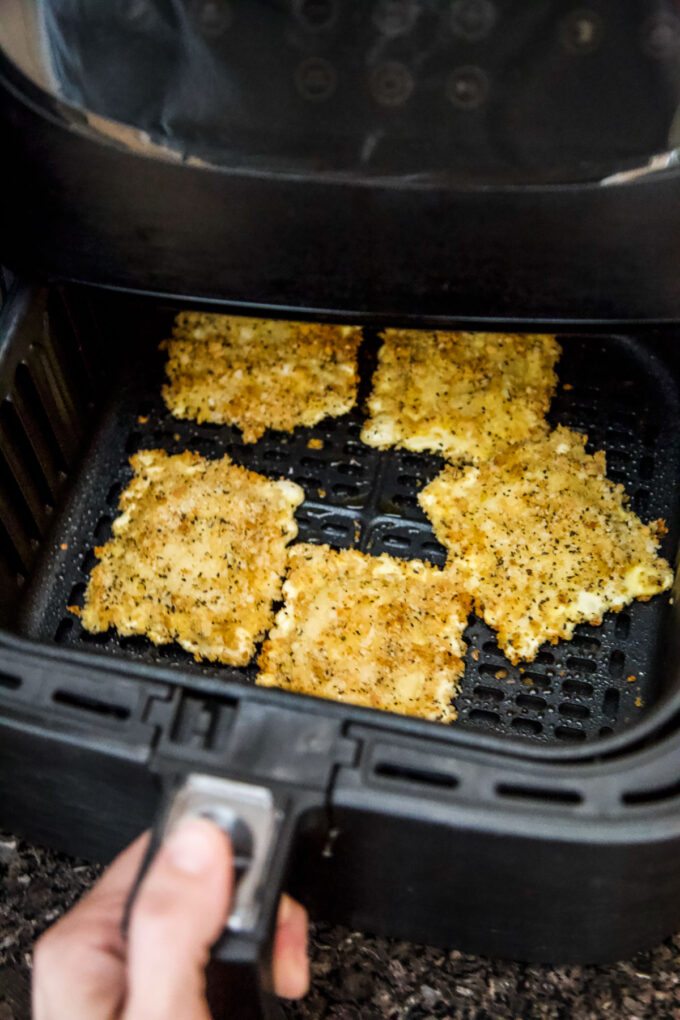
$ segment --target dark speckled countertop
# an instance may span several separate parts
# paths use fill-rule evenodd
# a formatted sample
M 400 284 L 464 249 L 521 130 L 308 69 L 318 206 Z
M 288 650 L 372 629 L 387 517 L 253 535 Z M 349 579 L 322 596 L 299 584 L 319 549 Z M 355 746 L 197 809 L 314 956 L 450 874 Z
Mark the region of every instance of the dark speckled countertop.
M 378 938 L 317 924 L 312 931 L 313 990 L 302 1003 L 285 1006 L 285 1015 L 296 1020 L 382 1020 L 583 1020 L 669 1020 L 680 1017 L 680 935 L 629 961 L 606 967 L 548 967 L 487 960 L 452 951 Z M 96 878 L 99 869 L 7 835 L 0 836 L 0 1020 L 29 1020 L 30 949 L 37 936 L 61 915 Z

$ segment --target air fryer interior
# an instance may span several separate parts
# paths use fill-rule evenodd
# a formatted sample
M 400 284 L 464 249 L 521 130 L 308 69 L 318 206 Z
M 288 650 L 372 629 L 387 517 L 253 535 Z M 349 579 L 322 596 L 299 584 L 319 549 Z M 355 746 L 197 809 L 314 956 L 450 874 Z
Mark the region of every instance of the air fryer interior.
M 568 0 L 529 4 L 516 0 L 470 2 L 386 0 L 360 4 L 326 0 L 300 0 L 278 3 L 238 0 L 212 4 L 146 0 L 142 5 L 68 0 L 4 2 L 9 12 L 0 25 L 0 46 L 12 61 L 60 101 L 60 114 L 114 133 L 119 144 L 134 143 L 152 152 L 152 146 L 219 165 L 368 174 L 443 175 L 472 184 L 588 181 L 640 166 L 677 145 L 678 68 L 677 25 L 667 0 L 604 0 L 576 7 Z
M 212 458 L 227 453 L 237 462 L 271 476 L 292 478 L 305 488 L 306 500 L 297 513 L 300 539 L 443 564 L 445 556 L 417 502 L 417 493 L 440 469 L 439 457 L 400 451 L 378 451 L 361 443 L 359 434 L 379 341 L 376 329 L 367 326 L 361 355 L 361 385 L 358 405 L 351 414 L 287 434 L 268 432 L 258 443 L 244 446 L 236 429 L 174 420 L 165 408 L 160 394 L 164 362 L 157 345 L 169 331 L 175 307 L 103 292 L 27 290 L 5 306 L 0 321 L 0 560 L 0 622 L 9 632 L 42 642 L 172 669 L 186 688 L 219 693 L 225 680 L 253 683 L 256 667 L 237 668 L 199 663 L 176 646 L 157 647 L 144 638 L 88 634 L 67 607 L 82 604 L 87 577 L 95 561 L 94 547 L 107 540 L 121 490 L 131 476 L 127 458 L 139 448 L 190 449 Z M 468 653 L 455 726 L 552 743 L 591 741 L 633 725 L 678 684 L 678 670 L 665 639 L 675 610 L 667 595 L 606 616 L 602 627 L 579 626 L 573 641 L 544 646 L 533 664 L 513 668 L 498 649 L 493 632 L 474 615 L 467 630 Z M 672 337 L 591 335 L 559 336 L 564 350 L 558 369 L 560 384 L 550 412 L 550 420 L 588 433 L 590 449 L 606 450 L 609 478 L 622 484 L 643 521 L 664 517 L 669 527 L 662 550 L 672 562 L 677 548 L 680 500 L 678 356 Z M 323 441 L 320 450 L 308 445 L 311 438 Z

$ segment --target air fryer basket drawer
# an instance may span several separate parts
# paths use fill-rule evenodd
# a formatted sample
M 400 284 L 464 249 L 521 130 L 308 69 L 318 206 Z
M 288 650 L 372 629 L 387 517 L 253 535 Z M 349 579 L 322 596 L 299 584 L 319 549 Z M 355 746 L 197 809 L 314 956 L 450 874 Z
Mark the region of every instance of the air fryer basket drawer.
M 622 957 L 665 936 L 680 924 L 680 710 L 678 596 L 636 604 L 597 628 L 579 628 L 575 641 L 545 649 L 524 675 L 504 662 L 489 631 L 476 620 L 467 629 L 470 648 L 457 722 L 449 726 L 253 686 L 254 667 L 231 669 L 200 664 L 173 647 L 157 648 L 143 639 L 86 634 L 67 607 L 81 600 L 95 546 L 107 537 L 133 450 L 147 445 L 217 456 L 225 452 L 251 468 L 300 480 L 308 497 L 298 513 L 300 538 L 442 561 L 443 555 L 417 505 L 416 493 L 438 468 L 437 458 L 371 450 L 359 442 L 360 408 L 346 418 L 244 446 L 234 431 L 172 420 L 159 399 L 163 363 L 156 346 L 170 325 L 174 309 L 124 296 L 70 289 L 16 287 L 0 318 L 0 758 L 2 825 L 71 852 L 105 860 L 151 821 L 162 788 L 196 771 L 266 787 L 286 806 L 290 823 L 286 885 L 318 917 L 393 935 L 526 959 L 591 962 Z M 588 430 L 593 446 L 607 450 L 610 475 L 623 483 L 643 519 L 666 518 L 665 555 L 672 559 L 678 539 L 678 340 L 668 336 L 566 336 L 552 420 Z M 363 359 L 362 400 L 369 384 L 377 337 L 368 330 Z
M 227 453 L 237 462 L 269 475 L 290 477 L 305 487 L 306 501 L 298 510 L 299 539 L 443 563 L 445 556 L 418 504 L 416 495 L 444 463 L 436 456 L 401 451 L 378 451 L 361 443 L 359 433 L 379 340 L 369 327 L 361 354 L 361 389 L 357 407 L 347 416 L 287 434 L 267 433 L 258 443 L 244 446 L 236 429 L 173 419 L 162 401 L 163 357 L 156 349 L 170 327 L 173 309 L 138 300 L 56 290 L 17 298 L 5 317 L 0 426 L 0 556 L 8 595 L 2 623 L 12 632 L 40 642 L 168 668 L 186 688 L 219 695 L 227 682 L 252 684 L 256 668 L 200 664 L 176 646 L 156 647 L 143 637 L 121 638 L 114 632 L 89 635 L 68 607 L 82 604 L 87 577 L 95 561 L 93 549 L 107 539 L 121 490 L 131 476 L 128 457 L 139 448 L 191 449 L 212 458 Z M 676 673 L 663 648 L 672 608 L 664 595 L 607 616 L 601 627 L 580 626 L 573 641 L 543 648 L 535 662 L 524 668 L 511 666 L 496 645 L 493 632 L 474 616 L 466 634 L 469 648 L 455 727 L 566 746 L 595 740 L 634 725 L 670 690 Z M 558 367 L 560 383 L 550 414 L 551 420 L 587 432 L 591 448 L 606 450 L 609 477 L 623 484 L 633 507 L 645 521 L 663 517 L 669 524 L 662 551 L 672 561 L 677 543 L 680 500 L 680 406 L 675 372 L 680 361 L 671 342 L 625 336 L 560 336 L 564 352 Z

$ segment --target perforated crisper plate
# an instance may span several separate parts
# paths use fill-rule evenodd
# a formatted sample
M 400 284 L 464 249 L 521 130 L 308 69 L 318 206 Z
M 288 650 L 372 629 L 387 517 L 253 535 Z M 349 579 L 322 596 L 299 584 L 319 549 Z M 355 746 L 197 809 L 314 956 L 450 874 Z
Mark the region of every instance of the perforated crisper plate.
M 120 638 L 113 632 L 89 635 L 66 606 L 82 603 L 88 573 L 95 562 L 93 547 L 107 540 L 121 490 L 130 478 L 128 455 L 143 447 L 161 447 L 173 453 L 189 448 L 211 458 L 227 453 L 237 462 L 271 476 L 291 477 L 305 488 L 307 500 L 298 510 L 299 539 L 409 558 L 420 557 L 441 565 L 446 558 L 417 502 L 417 493 L 439 472 L 440 458 L 402 451 L 380 452 L 361 443 L 359 437 L 378 341 L 369 331 L 361 353 L 362 380 L 359 404 L 350 415 L 290 434 L 268 433 L 256 444 L 244 446 L 236 429 L 177 421 L 166 412 L 160 394 L 163 372 L 161 355 L 131 369 L 104 414 L 38 577 L 22 623 L 23 632 L 39 639 L 184 670 L 189 684 L 215 691 L 220 679 L 254 680 L 255 665 L 240 669 L 199 663 L 175 646 L 156 647 L 144 638 Z M 658 696 L 657 648 L 667 596 L 636 604 L 619 614 L 608 614 L 601 627 L 579 626 L 573 641 L 544 647 L 533 664 L 513 668 L 497 648 L 492 630 L 472 616 L 466 635 L 469 647 L 456 724 L 545 741 L 586 741 L 630 725 Z M 560 337 L 565 352 L 558 366 L 560 385 L 550 413 L 551 420 L 587 432 L 591 448 L 606 450 L 609 478 L 623 483 L 643 521 L 664 516 L 670 528 L 663 550 L 669 557 L 677 544 L 678 468 L 678 396 L 669 374 L 644 343 L 626 338 Z M 322 449 L 309 449 L 311 438 L 322 440 Z

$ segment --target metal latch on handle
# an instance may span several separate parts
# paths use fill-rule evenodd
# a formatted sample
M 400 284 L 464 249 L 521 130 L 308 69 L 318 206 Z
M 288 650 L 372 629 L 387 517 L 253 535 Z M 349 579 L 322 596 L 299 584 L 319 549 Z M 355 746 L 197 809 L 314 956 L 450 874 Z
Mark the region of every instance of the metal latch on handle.
M 232 907 L 226 929 L 235 933 L 252 932 L 258 921 L 261 905 L 261 891 L 280 826 L 283 814 L 276 806 L 272 792 L 269 788 L 239 782 L 212 775 L 191 773 L 175 793 L 164 829 L 164 837 L 186 817 L 195 816 L 208 818 L 226 832 L 232 842 L 236 879 Z

